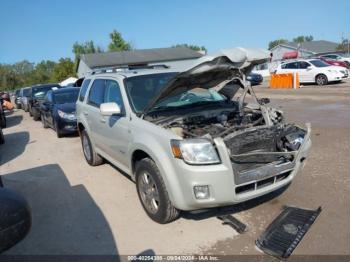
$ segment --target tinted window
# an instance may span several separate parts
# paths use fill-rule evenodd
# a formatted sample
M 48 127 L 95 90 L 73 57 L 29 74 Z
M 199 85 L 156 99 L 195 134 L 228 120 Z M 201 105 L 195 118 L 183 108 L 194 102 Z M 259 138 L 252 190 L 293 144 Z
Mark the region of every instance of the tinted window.
M 51 85 L 53 86 L 49 86 L 33 87 L 32 90 L 32 95 L 35 97 L 39 97 L 37 98 L 44 97 L 46 93 L 50 90 L 57 88 L 61 88 L 60 87 L 59 85 Z
M 310 65 L 310 64 L 304 61 L 301 61 L 299 64 L 300 69 L 307 69 Z
M 74 102 L 76 102 L 78 98 L 79 91 L 78 89 L 76 90 L 70 90 L 62 92 L 55 93 L 53 96 L 53 100 L 55 104 L 76 103 Z
M 31 92 L 29 91 L 32 91 L 28 88 L 29 89 L 23 89 L 23 96 L 29 96 Z
M 121 108 L 123 107 L 123 103 L 121 94 L 119 86 L 117 82 L 112 80 L 106 80 L 106 87 L 105 91 L 104 100 L 105 103 L 110 102 L 114 102 L 118 104 Z
M 169 81 L 172 78 L 177 74 L 175 73 L 165 73 L 161 74 L 155 74 L 139 76 L 131 77 L 126 79 L 125 82 L 126 91 L 133 110 L 138 113 L 143 111 L 145 108 L 155 97 Z
M 104 94 L 105 84 L 105 80 L 99 79 L 96 80 L 95 79 L 90 89 L 90 91 L 88 101 L 89 104 L 94 106 L 99 107 L 104 101 Z
M 286 64 L 285 68 L 288 69 L 298 69 L 298 62 L 294 62 Z
M 86 79 L 88 80 L 84 80 L 80 90 L 79 99 L 79 101 L 84 101 L 88 87 L 91 81 L 90 79 Z
M 316 67 L 326 67 L 330 66 L 330 65 L 326 63 L 321 60 L 311 60 L 310 63 L 311 63 Z

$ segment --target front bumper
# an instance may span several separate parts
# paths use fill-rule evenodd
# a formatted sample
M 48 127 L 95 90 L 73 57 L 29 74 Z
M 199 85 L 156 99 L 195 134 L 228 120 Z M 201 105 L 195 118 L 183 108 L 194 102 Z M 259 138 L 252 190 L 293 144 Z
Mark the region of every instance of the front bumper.
M 294 154 L 293 164 L 286 169 L 281 169 L 279 173 L 276 169 L 270 169 L 274 171 L 262 177 L 259 177 L 244 183 L 238 183 L 235 178 L 231 160 L 225 144 L 221 138 L 214 139 L 221 159 L 221 164 L 216 165 L 198 166 L 188 165 L 179 159 L 175 159 L 176 170 L 176 174 L 179 178 L 179 184 L 181 191 L 176 193 L 171 192 L 173 204 L 179 209 L 184 210 L 192 210 L 231 205 L 249 200 L 266 194 L 274 191 L 290 183 L 304 165 L 311 146 L 310 134 L 311 130 L 309 125 L 303 143 L 298 150 Z M 207 199 L 196 199 L 193 188 L 196 186 L 202 186 L 207 185 L 210 191 L 210 197 Z
M 57 121 L 56 119 L 58 129 L 59 129 L 61 133 L 70 134 L 68 133 L 73 133 L 77 132 L 77 121 L 75 120 L 71 120 L 65 119 L 58 117 Z

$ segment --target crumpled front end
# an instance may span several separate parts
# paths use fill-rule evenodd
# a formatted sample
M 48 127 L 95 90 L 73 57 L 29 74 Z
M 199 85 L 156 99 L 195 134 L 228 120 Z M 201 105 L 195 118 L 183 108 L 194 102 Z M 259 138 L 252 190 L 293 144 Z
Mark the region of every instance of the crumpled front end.
M 311 127 L 308 123 L 305 130 L 295 125 L 287 124 L 281 124 L 279 125 L 255 127 L 227 136 L 223 140 L 227 148 L 231 163 L 234 177 L 235 189 L 235 194 L 238 199 L 256 197 L 256 194 L 263 194 L 270 189 L 274 190 L 276 186 L 286 184 L 291 181 L 298 171 L 304 164 L 311 146 L 310 134 L 311 132 Z

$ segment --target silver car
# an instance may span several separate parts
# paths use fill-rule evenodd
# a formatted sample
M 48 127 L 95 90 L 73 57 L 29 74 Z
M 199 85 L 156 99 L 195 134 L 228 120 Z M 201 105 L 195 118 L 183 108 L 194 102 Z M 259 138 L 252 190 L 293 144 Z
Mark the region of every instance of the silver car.
M 182 210 L 191 210 L 230 205 L 258 197 L 278 189 L 290 183 L 304 164 L 311 145 L 309 124 L 304 128 L 285 122 L 282 112 L 264 105 L 268 101 L 257 99 L 249 83 L 244 78 L 255 65 L 266 61 L 269 55 L 255 50 L 234 49 L 212 56 L 202 57 L 192 68 L 180 70 L 156 67 L 140 69 L 120 69 L 110 73 L 95 73 L 84 80 L 77 103 L 77 118 L 84 156 L 89 164 L 95 166 L 103 163 L 104 158 L 129 175 L 135 181 L 138 195 L 144 209 L 151 219 L 160 223 L 167 223 L 177 218 Z M 250 99 L 251 103 L 246 102 L 246 96 Z

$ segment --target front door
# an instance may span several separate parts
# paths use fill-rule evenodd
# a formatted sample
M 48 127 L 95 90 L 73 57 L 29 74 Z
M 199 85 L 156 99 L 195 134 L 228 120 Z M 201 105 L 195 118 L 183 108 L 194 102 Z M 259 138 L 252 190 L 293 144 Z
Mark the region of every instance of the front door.
M 107 79 L 105 83 L 104 103 L 108 103 L 113 102 L 117 104 L 121 109 L 121 115 L 103 116 L 101 115 L 100 123 L 101 129 L 99 130 L 103 139 L 103 145 L 101 145 L 103 151 L 107 153 L 112 159 L 121 164 L 124 168 L 128 168 L 129 162 L 127 155 L 128 149 L 131 139 L 131 134 L 129 128 L 129 120 L 126 116 L 126 114 L 122 96 L 120 90 L 120 86 L 116 80 Z

